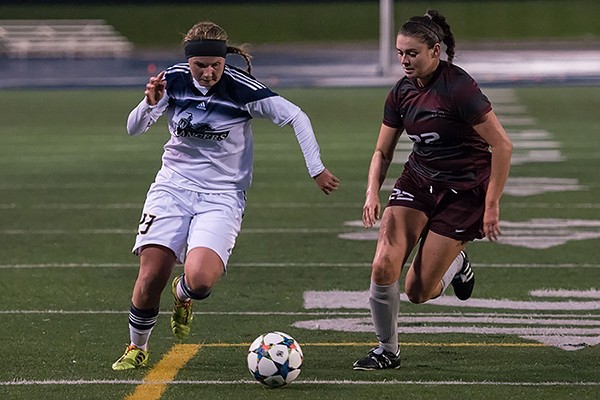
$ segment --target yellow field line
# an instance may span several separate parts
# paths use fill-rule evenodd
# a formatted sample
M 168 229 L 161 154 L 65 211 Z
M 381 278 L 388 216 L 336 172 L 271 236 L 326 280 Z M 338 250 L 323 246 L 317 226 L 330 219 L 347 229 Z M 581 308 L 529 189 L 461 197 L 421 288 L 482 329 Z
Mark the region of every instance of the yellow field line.
M 401 342 L 400 345 L 410 347 L 546 347 L 546 345 L 541 343 L 496 343 L 474 342 L 452 343 L 419 342 Z M 301 343 L 301 347 L 342 347 L 375 346 L 378 344 L 374 342 L 369 343 L 365 342 L 354 342 L 318 343 Z M 250 346 L 250 343 L 204 343 L 202 347 L 245 347 Z
M 198 344 L 177 344 L 153 367 L 144 378 L 143 384 L 137 386 L 134 392 L 125 398 L 125 400 L 159 400 L 166 389 L 168 382 L 172 382 L 178 372 L 199 350 L 204 345 Z
M 144 378 L 142 384 L 138 385 L 133 393 L 125 398 L 125 400 L 159 400 L 167 387 L 168 383 L 173 381 L 179 370 L 203 347 L 225 348 L 238 347 L 248 347 L 251 343 L 204 343 L 200 344 L 179 344 L 174 346 L 156 365 Z M 400 346 L 427 347 L 542 347 L 547 346 L 541 343 L 496 343 L 474 342 L 452 343 L 412 342 L 401 342 Z M 336 342 L 328 343 L 320 342 L 300 344 L 303 347 L 343 347 L 374 346 L 378 343 L 370 342 Z

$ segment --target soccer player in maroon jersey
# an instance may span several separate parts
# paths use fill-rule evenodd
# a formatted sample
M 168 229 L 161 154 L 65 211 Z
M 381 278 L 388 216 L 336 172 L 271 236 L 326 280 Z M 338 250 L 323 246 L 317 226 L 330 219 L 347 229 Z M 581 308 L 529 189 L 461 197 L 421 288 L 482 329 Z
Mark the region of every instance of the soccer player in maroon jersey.
M 366 228 L 372 227 L 380 216 L 381 208 L 378 193 L 387 173 L 399 137 L 404 130 L 413 142 L 412 151 L 382 213 L 379 236 L 372 266 L 369 303 L 379 345 L 353 364 L 354 370 L 372 370 L 401 367 L 397 325 L 399 306 L 399 280 L 403 266 L 414 248 L 419 245 L 405 278 L 405 292 L 411 302 L 422 303 L 440 296 L 451 283 L 458 299 L 465 300 L 471 296 L 474 284 L 474 276 L 464 249 L 468 242 L 485 236 L 494 242 L 500 233 L 499 220 L 499 202 L 509 173 L 512 145 L 487 99 L 473 79 L 462 69 L 452 64 L 455 46 L 454 37 L 444 17 L 437 10 L 428 10 L 425 16 L 413 16 L 401 28 L 396 39 L 397 55 L 405 74 L 390 91 L 385 103 L 383 120 L 370 166 L 362 219 Z M 447 61 L 441 60 L 442 42 L 446 45 Z

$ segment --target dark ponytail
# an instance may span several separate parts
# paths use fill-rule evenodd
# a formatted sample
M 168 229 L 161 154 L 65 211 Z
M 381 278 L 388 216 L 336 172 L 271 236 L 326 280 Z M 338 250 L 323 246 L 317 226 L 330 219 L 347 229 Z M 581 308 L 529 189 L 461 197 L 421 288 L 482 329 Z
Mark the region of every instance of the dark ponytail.
M 455 53 L 455 42 L 453 34 L 450 27 L 445 18 L 436 10 L 429 9 L 424 16 L 416 16 L 409 19 L 400 29 L 399 34 L 420 38 L 431 48 L 437 43 L 444 43 L 446 46 L 447 62 L 452 63 Z

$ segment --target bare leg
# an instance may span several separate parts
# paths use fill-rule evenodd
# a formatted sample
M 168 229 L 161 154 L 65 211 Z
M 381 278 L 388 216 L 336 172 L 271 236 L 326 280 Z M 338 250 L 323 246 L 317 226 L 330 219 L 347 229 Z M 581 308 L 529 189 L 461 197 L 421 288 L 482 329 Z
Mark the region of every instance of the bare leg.
M 407 273 L 405 283 L 405 292 L 412 303 L 422 303 L 428 300 L 438 297 L 443 291 L 442 279 L 451 265 L 458 255 L 460 251 L 464 249 L 465 243 L 457 240 L 442 236 L 433 232 L 429 232 L 426 238 L 422 241 L 410 268 Z
M 133 291 L 132 302 L 134 306 L 140 309 L 150 309 L 159 307 L 161 294 L 168 282 L 174 266 L 176 262 L 176 257 L 172 251 L 166 247 L 153 245 L 144 247 L 140 254 L 140 267 L 137 279 Z
M 219 280 L 225 271 L 223 262 L 217 253 L 208 248 L 202 247 L 191 249 L 186 257 L 184 268 L 186 286 L 194 293 L 203 298 L 209 295 L 213 287 Z
M 389 207 L 384 211 L 376 253 L 374 258 L 370 291 L 369 302 L 376 335 L 380 343 L 378 351 L 385 350 L 395 354 L 398 350 L 398 341 L 397 322 L 400 305 L 398 281 L 401 275 L 402 267 L 419 238 L 422 231 L 427 222 L 427 218 L 422 212 L 412 209 L 401 207 Z
M 379 285 L 389 285 L 398 281 L 400 277 L 403 266 L 419 239 L 427 223 L 427 217 L 423 212 L 413 209 L 402 207 L 389 207 L 384 210 L 382 218 L 376 252 L 373 261 L 371 280 Z

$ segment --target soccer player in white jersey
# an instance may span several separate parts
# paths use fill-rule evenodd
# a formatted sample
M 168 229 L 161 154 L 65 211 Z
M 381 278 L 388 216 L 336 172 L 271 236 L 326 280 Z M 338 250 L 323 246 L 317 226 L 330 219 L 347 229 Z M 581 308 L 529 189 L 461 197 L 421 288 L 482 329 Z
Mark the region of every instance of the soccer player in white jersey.
M 166 112 L 170 137 L 164 148 L 162 166 L 148 192 L 133 250 L 140 258 L 139 273 L 134 287 L 129 317 L 130 344 L 123 355 L 111 366 L 115 370 L 133 369 L 146 365 L 148 358 L 148 340 L 158 317 L 160 297 L 169 280 L 174 266 L 178 261 L 184 263 L 184 273 L 174 279 L 171 286 L 175 302 L 170 325 L 174 335 L 180 338 L 189 335 L 192 319 L 192 300 L 205 300 L 224 272 L 241 225 L 246 199 L 245 192 L 251 184 L 253 160 L 252 118 L 266 118 L 280 126 L 291 125 L 298 141 L 309 173 L 323 193 L 328 194 L 338 189 L 339 181 L 322 163 L 319 149 L 309 118 L 299 107 L 273 92 L 251 75 L 250 55 L 244 49 L 229 44 L 226 32 L 213 22 L 202 21 L 193 26 L 183 39 L 187 63 L 176 64 L 148 80 L 145 97 L 129 115 L 127 127 L 129 135 L 138 135 L 147 131 Z M 245 59 L 248 72 L 226 64 L 226 55 L 230 53 L 237 54 Z

